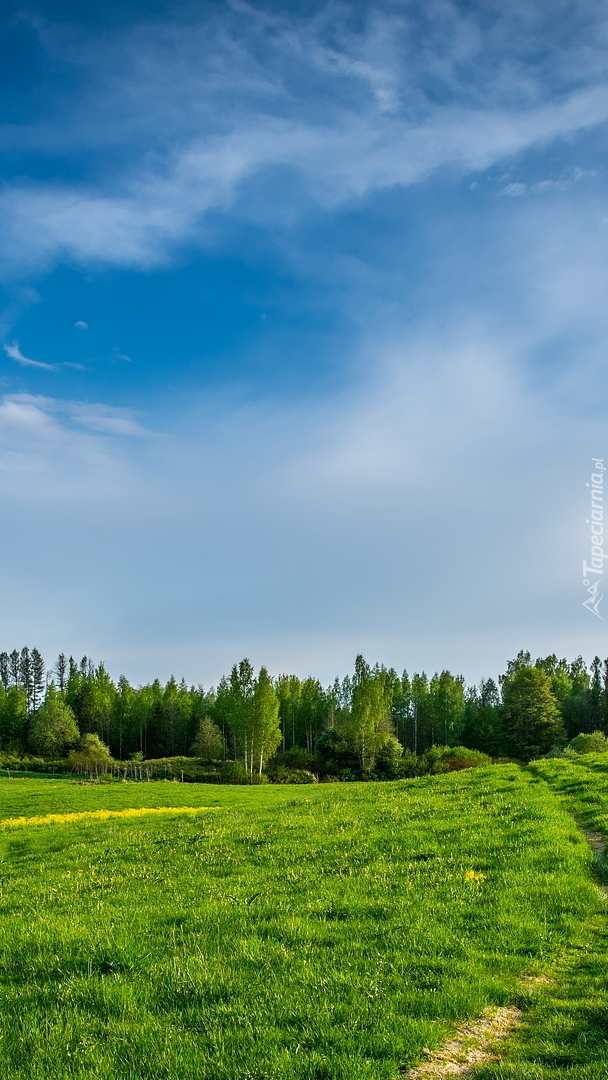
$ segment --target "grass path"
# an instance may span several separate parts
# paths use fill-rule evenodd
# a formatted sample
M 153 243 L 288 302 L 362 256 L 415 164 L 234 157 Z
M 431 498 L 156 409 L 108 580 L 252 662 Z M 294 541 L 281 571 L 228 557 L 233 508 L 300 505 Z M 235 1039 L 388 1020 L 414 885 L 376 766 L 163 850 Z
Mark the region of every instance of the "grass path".
M 501 1060 L 487 1062 L 468 1072 L 478 1080 L 608 1080 L 608 899 L 606 855 L 608 831 L 608 761 L 585 756 L 578 762 L 559 760 L 533 763 L 529 771 L 549 785 L 561 803 L 572 815 L 595 855 L 592 867 L 597 889 L 596 910 L 582 922 L 579 932 L 564 948 L 547 970 L 543 983 L 529 988 L 519 1003 L 524 1010 L 523 1023 L 508 1036 L 508 1049 Z
M 427 1061 L 413 1068 L 406 1074 L 407 1080 L 442 1080 L 446 1077 L 457 1076 L 471 1076 L 479 1064 L 495 1059 L 498 1045 L 513 1029 L 521 1024 L 524 1015 L 521 1009 L 513 1006 L 486 1008 L 478 1019 L 461 1024 L 450 1039 L 434 1051 L 429 1051 Z
M 407 1072 L 407 1080 L 440 1080 L 455 1076 L 489 1080 L 601 1080 L 608 1077 L 608 1000 L 606 970 L 608 943 L 608 866 L 606 858 L 608 843 L 608 763 L 604 757 L 586 758 L 576 761 L 538 762 L 530 768 L 537 778 L 546 781 L 572 816 L 596 857 L 591 867 L 598 890 L 597 910 L 581 924 L 579 935 L 564 948 L 544 974 L 520 977 L 522 996 L 516 1005 L 501 1009 L 486 1009 L 477 1020 L 459 1026 L 452 1037 L 430 1052 L 423 1063 Z

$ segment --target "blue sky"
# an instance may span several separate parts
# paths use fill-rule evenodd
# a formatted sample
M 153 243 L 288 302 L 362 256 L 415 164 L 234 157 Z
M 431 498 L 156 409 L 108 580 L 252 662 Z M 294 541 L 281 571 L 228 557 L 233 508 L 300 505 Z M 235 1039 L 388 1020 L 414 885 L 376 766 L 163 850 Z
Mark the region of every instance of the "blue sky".
M 349 669 L 357 651 L 399 667 L 461 670 L 470 681 L 496 673 L 515 652 L 607 655 L 606 624 L 583 608 L 582 561 L 588 554 L 587 489 L 592 457 L 606 457 L 608 238 L 606 147 L 608 132 L 608 6 L 607 2 L 339 3 L 66 3 L 7 3 L 0 30 L 2 184 L 0 188 L 0 415 L 3 595 L 0 619 L 4 649 L 34 643 L 50 658 L 61 649 L 102 659 L 137 682 L 170 674 L 210 684 L 238 658 L 328 679 Z

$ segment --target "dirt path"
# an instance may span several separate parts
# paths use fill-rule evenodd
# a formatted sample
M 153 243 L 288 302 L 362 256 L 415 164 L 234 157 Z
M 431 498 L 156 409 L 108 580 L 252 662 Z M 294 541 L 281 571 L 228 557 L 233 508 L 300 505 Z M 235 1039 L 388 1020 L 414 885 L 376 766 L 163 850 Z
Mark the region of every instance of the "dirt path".
M 589 830 L 578 823 L 579 828 L 597 855 L 604 855 L 606 851 L 607 841 L 600 833 Z
M 496 1044 L 522 1022 L 523 1012 L 514 1006 L 499 1008 L 486 1008 L 480 1018 L 463 1024 L 457 1028 L 454 1036 L 440 1047 L 430 1053 L 427 1061 L 409 1071 L 406 1075 L 407 1080 L 440 1080 L 444 1078 L 456 1076 L 470 1076 L 476 1066 L 492 1060 L 497 1060 L 499 1055 L 495 1051 Z
M 486 1008 L 480 1018 L 461 1024 L 452 1037 L 440 1047 L 427 1051 L 427 1060 L 406 1073 L 406 1080 L 444 1080 L 444 1078 L 472 1076 L 477 1066 L 500 1058 L 499 1043 L 524 1021 L 524 1012 L 515 1006 L 501 1008 Z M 586 828 L 577 819 L 577 825 L 596 854 L 602 856 L 606 854 L 608 842 L 603 835 Z M 523 975 L 519 981 L 521 986 L 540 988 L 553 982 L 547 975 Z M 604 893 L 608 896 L 608 887 L 599 886 Z

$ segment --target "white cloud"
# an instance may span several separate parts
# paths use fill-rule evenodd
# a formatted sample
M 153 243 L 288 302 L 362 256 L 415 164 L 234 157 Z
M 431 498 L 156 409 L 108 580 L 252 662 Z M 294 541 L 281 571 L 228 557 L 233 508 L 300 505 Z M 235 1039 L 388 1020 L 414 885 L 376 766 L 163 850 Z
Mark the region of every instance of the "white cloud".
M 83 330 L 88 330 L 89 328 L 88 324 L 85 322 L 81 320 L 80 320 L 75 323 L 75 327 L 80 329 Z
M 9 183 L 0 196 L 4 266 L 24 269 L 66 260 L 145 268 L 170 261 L 180 243 L 207 242 L 206 220 L 211 211 L 274 221 L 289 207 L 290 221 L 313 203 L 329 209 L 362 198 L 377 189 L 418 183 L 437 169 L 481 170 L 523 151 L 585 130 L 608 120 L 608 87 L 599 59 L 606 29 L 599 14 L 588 36 L 584 20 L 574 28 L 569 52 L 538 4 L 524 5 L 485 24 L 477 12 L 462 13 L 454 4 L 431 5 L 428 18 L 371 10 L 361 31 L 351 29 L 346 8 L 333 4 L 309 17 L 275 16 L 242 3 L 193 24 L 177 11 L 174 23 L 137 26 L 110 45 L 41 29 L 42 42 L 55 60 L 80 64 L 99 78 L 63 125 L 45 136 L 57 151 L 84 143 L 91 110 L 96 114 L 94 151 L 114 139 L 116 163 L 97 184 Z M 251 208 L 247 184 L 263 174 L 265 197 Z M 577 56 L 583 65 L 588 85 L 573 79 Z M 502 189 L 507 196 L 525 194 L 519 181 Z M 543 44 L 536 61 L 530 42 Z M 565 24 L 572 17 L 564 7 Z
M 500 191 L 499 194 L 511 197 L 520 197 L 526 194 L 529 190 L 528 185 L 520 182 L 511 182 L 503 187 Z
M 530 641 L 538 651 L 595 652 L 599 648 L 578 601 L 580 542 L 577 483 L 583 492 L 587 457 L 602 443 L 601 422 L 589 422 L 583 408 L 571 414 L 566 431 L 556 405 L 558 385 L 530 392 L 520 368 L 527 341 L 467 325 L 446 335 L 368 343 L 376 363 L 365 381 L 322 404 L 224 410 L 218 425 L 213 401 L 174 418 L 174 432 L 161 439 L 125 440 L 123 435 L 139 433 L 139 419 L 128 411 L 27 395 L 6 397 L 0 406 L 0 441 L 3 451 L 0 497 L 11 520 L 20 522 L 18 545 L 4 537 L 4 558 L 31 587 L 33 603 L 52 606 L 37 622 L 52 639 L 51 653 L 63 645 L 102 656 L 135 679 L 175 673 L 210 682 L 245 653 L 277 670 L 287 666 L 327 678 L 349 666 L 357 650 L 400 666 L 462 666 L 471 680 L 500 669 L 508 656 Z M 25 577 L 21 573 L 33 511 L 45 521 L 45 559 Z M 15 611 L 17 632 L 33 614 L 21 587 L 19 604 L 9 591 L 6 610 Z M 64 642 L 50 612 L 57 603 Z
M 538 195 L 567 192 L 576 184 L 583 180 L 597 178 L 597 170 L 584 170 L 579 167 L 566 169 L 557 179 L 548 178 L 529 184 L 521 182 L 510 182 L 500 189 L 499 194 L 510 197 L 520 197 L 526 195 Z
M 55 370 L 55 366 L 53 365 L 31 359 L 23 355 L 19 347 L 18 341 L 13 343 L 4 345 L 4 350 L 10 358 L 14 360 L 22 366 L 31 367 L 51 371 Z
M 35 368 L 50 371 L 55 371 L 61 368 L 64 368 L 82 371 L 86 370 L 85 366 L 79 363 L 67 361 L 51 364 L 31 359 L 23 355 L 19 347 L 18 341 L 11 344 L 4 344 L 4 349 L 8 356 L 13 359 L 22 366 Z

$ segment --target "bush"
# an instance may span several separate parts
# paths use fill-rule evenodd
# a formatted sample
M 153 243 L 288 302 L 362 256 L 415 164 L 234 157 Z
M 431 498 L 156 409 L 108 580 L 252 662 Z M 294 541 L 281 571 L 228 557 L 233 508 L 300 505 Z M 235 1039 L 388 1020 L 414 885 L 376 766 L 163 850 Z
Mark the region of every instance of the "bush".
M 271 782 L 285 784 L 308 784 L 317 782 L 317 778 L 311 771 L 304 769 L 291 769 L 279 766 L 274 769 L 273 773 L 269 775 Z
M 314 755 L 307 750 L 299 746 L 293 746 L 290 749 L 276 753 L 268 764 L 267 771 L 271 780 L 278 769 L 283 768 L 290 770 L 304 770 L 313 772 L 316 764 Z
M 205 716 L 199 722 L 196 738 L 192 747 L 192 751 L 199 760 L 206 763 L 221 761 L 225 754 L 225 742 L 219 727 L 213 722 L 209 716 Z
M 406 748 L 399 763 L 399 774 L 400 778 L 413 778 L 423 775 L 425 771 L 425 764 L 423 758 L 418 756 L 414 753 L 410 749 Z
M 68 772 L 67 759 L 56 759 L 52 760 L 30 755 L 21 756 L 10 752 L 0 752 L 0 768 L 6 770 L 48 773 L 59 773 Z
M 229 784 L 237 784 L 256 785 L 268 783 L 269 779 L 267 775 L 263 773 L 250 776 L 247 772 L 243 764 L 239 762 L 230 761 L 224 763 L 219 772 L 219 782 Z
M 88 733 L 82 735 L 78 747 L 69 754 L 67 762 L 69 768 L 76 772 L 109 772 L 115 763 L 106 744 L 102 742 L 97 734 Z
M 488 754 L 461 746 L 453 747 L 447 747 L 433 746 L 423 756 L 423 761 L 426 766 L 426 771 L 435 774 L 443 773 L 488 765 L 492 763 Z
M 386 734 L 376 754 L 373 775 L 377 778 L 385 780 L 390 780 L 397 779 L 403 776 L 402 766 L 403 756 L 403 747 L 397 738 L 391 734 Z
M 171 780 L 202 783 L 220 783 L 220 771 L 217 766 L 205 765 L 198 759 L 181 755 L 176 756 L 128 762 L 123 766 L 128 777 L 130 771 L 134 771 L 136 776 L 140 773 L 146 778 Z
M 357 755 L 338 732 L 333 727 L 321 734 L 316 742 L 316 770 L 322 774 L 336 776 L 340 779 L 356 780 L 361 778 L 361 772 L 360 763 Z
M 595 731 L 591 733 L 582 733 L 578 735 L 569 742 L 566 749 L 569 751 L 573 751 L 577 754 L 598 753 L 608 753 L 608 740 L 603 732 L 599 731 Z

